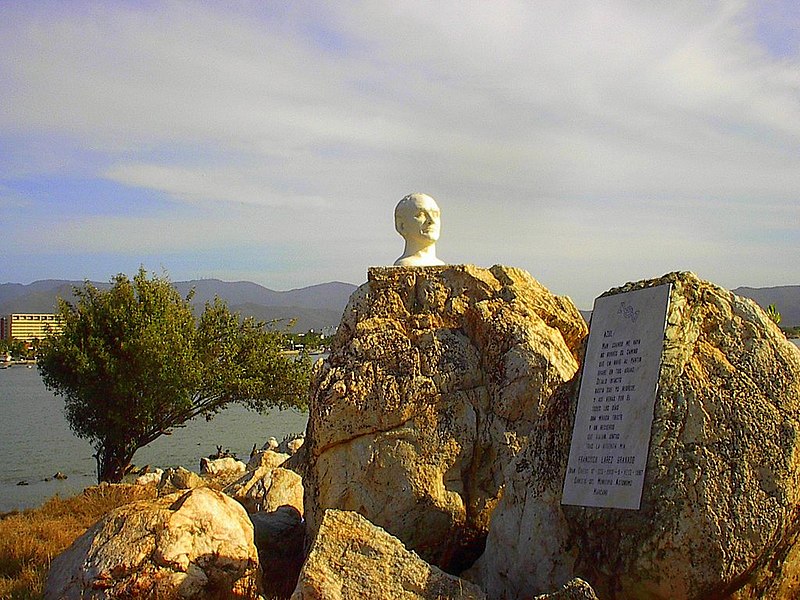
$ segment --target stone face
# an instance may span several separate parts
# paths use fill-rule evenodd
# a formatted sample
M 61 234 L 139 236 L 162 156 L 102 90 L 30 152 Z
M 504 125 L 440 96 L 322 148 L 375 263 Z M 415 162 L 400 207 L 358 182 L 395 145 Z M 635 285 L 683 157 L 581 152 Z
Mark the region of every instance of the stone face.
M 569 299 L 554 296 L 524 271 L 498 265 L 488 270 L 466 266 L 370 268 L 368 282 L 352 295 L 327 360 L 317 364 L 313 377 L 307 438 L 303 450 L 305 463 L 306 515 L 311 532 L 315 531 L 324 508 L 356 511 L 398 538 L 429 561 L 455 573 L 472 562 L 482 549 L 491 513 L 499 498 L 504 468 L 517 453 L 552 400 L 574 376 L 587 329 L 584 320 Z
M 224 488 L 224 492 L 240 502 L 249 513 L 261 511 L 271 512 L 285 505 L 293 507 L 302 515 L 304 491 L 301 476 L 290 470 L 277 467 L 263 466 L 247 473 L 235 482 Z
M 515 598 L 525 594 L 548 592 L 575 576 L 588 580 L 602 599 L 638 598 L 679 600 L 727 597 L 744 586 L 739 598 L 792 598 L 800 569 L 792 550 L 800 523 L 797 510 L 800 491 L 800 353 L 754 303 L 686 273 L 674 273 L 660 279 L 626 285 L 620 292 L 669 282 L 673 284 L 645 481 L 640 511 L 560 506 L 560 498 L 577 395 L 554 396 L 540 423 L 541 435 L 529 437 L 529 445 L 513 461 L 502 500 L 494 513 L 485 553 L 468 574 L 495 598 Z M 773 590 L 759 597 L 759 590 Z
M 486 595 L 475 585 L 448 574 L 424 562 L 417 554 L 406 549 L 400 541 L 354 512 L 327 510 L 322 517 L 318 533 L 301 572 L 292 600 L 338 600 L 350 598 L 394 598 L 408 600 L 485 599 Z
M 162 598 L 208 598 L 215 593 L 234 598 L 253 598 L 259 591 L 258 558 L 253 539 L 253 526 L 245 511 L 238 503 L 221 493 L 205 488 L 198 488 L 182 494 L 174 494 L 154 500 L 133 503 L 114 510 L 91 528 L 53 561 L 45 589 L 45 598 L 52 599 L 157 597 Z

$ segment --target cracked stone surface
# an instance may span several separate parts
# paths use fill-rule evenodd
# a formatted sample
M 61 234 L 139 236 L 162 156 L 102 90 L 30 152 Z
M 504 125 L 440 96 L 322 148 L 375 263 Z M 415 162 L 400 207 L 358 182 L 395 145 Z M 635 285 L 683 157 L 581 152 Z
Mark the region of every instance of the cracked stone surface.
M 396 537 L 428 561 L 454 573 L 469 565 L 482 551 L 492 512 L 500 496 L 504 468 L 524 445 L 550 401 L 574 378 L 588 327 L 569 298 L 555 296 L 524 271 L 500 265 L 487 269 L 465 266 L 371 268 L 367 280 L 351 297 L 327 360 L 316 366 L 312 385 L 304 478 L 306 517 L 313 535 L 325 508 L 355 511 Z

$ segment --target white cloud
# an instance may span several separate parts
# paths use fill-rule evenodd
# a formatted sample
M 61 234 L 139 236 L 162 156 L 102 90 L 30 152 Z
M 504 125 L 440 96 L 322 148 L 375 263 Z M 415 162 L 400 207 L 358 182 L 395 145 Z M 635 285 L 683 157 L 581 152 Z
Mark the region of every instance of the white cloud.
M 800 58 L 770 54 L 756 33 L 758 12 L 746 2 L 648 4 L 637 2 L 342 2 L 322 6 L 316 2 L 238 4 L 236 12 L 213 3 L 173 2 L 150 7 L 86 4 L 79 10 L 34 10 L 17 4 L 0 32 L 0 95 L 0 129 L 9 137 L 8 174 L 32 178 L 38 173 L 86 174 L 162 195 L 176 203 L 174 212 L 114 217 L 76 217 L 39 244 L 83 251 L 172 252 L 224 247 L 257 248 L 265 239 L 316 258 L 316 250 L 297 243 L 299 231 L 337 249 L 319 253 L 320 273 L 349 270 L 374 256 L 394 258 L 397 239 L 391 227 L 391 209 L 403 193 L 424 189 L 439 198 L 446 219 L 441 247 L 459 260 L 514 263 L 550 274 L 587 296 L 617 284 L 627 272 L 657 275 L 663 270 L 708 265 L 708 274 L 750 283 L 764 271 L 765 244 L 797 254 L 800 242 L 780 225 L 797 222 L 800 169 Z M 787 283 L 795 274 L 769 266 L 776 283 Z M 619 237 L 626 253 L 607 250 L 609 234 Z M 593 283 L 576 282 L 575 271 L 590 273 Z

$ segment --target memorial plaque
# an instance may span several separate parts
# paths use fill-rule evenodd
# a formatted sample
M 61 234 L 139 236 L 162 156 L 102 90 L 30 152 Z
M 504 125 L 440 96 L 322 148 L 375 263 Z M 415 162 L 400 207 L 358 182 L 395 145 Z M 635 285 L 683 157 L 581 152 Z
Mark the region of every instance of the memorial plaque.
M 646 467 L 671 285 L 665 284 L 596 299 L 592 316 L 567 469 L 563 489 L 562 504 L 639 510 Z

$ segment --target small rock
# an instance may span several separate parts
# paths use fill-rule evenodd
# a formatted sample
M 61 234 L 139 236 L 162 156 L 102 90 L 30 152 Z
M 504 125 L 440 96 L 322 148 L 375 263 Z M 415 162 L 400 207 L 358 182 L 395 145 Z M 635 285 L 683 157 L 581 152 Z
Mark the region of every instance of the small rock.
M 217 459 L 200 458 L 200 473 L 204 475 L 210 475 L 215 476 L 220 475 L 244 473 L 248 466 L 243 462 L 231 457 L 226 457 Z
M 67 475 L 59 471 L 53 475 L 53 479 L 60 480 L 65 480 L 69 477 Z
M 579 578 L 574 578 L 568 582 L 557 591 L 549 594 L 537 595 L 532 600 L 598 600 L 597 596 L 590 584 Z
M 257 452 L 252 456 L 247 465 L 247 471 L 254 471 L 262 467 L 266 467 L 273 468 L 281 466 L 290 456 L 287 454 L 276 452 L 272 450 L 263 450 Z
M 241 503 L 249 513 L 261 511 L 272 511 L 286 505 L 294 507 L 301 515 L 303 511 L 304 490 L 301 476 L 290 470 L 278 467 L 263 466 L 254 471 L 250 471 L 236 481 L 225 487 L 223 491 Z
M 162 475 L 158 485 L 160 493 L 165 493 L 169 491 L 177 490 L 192 489 L 206 485 L 201 477 L 195 473 L 181 467 L 167 469 Z
M 30 484 L 27 481 L 24 480 L 17 482 L 16 486 L 26 486 Z
M 153 471 L 145 473 L 139 474 L 134 481 L 135 484 L 140 485 L 154 485 L 160 483 L 164 472 L 162 469 L 154 469 Z

